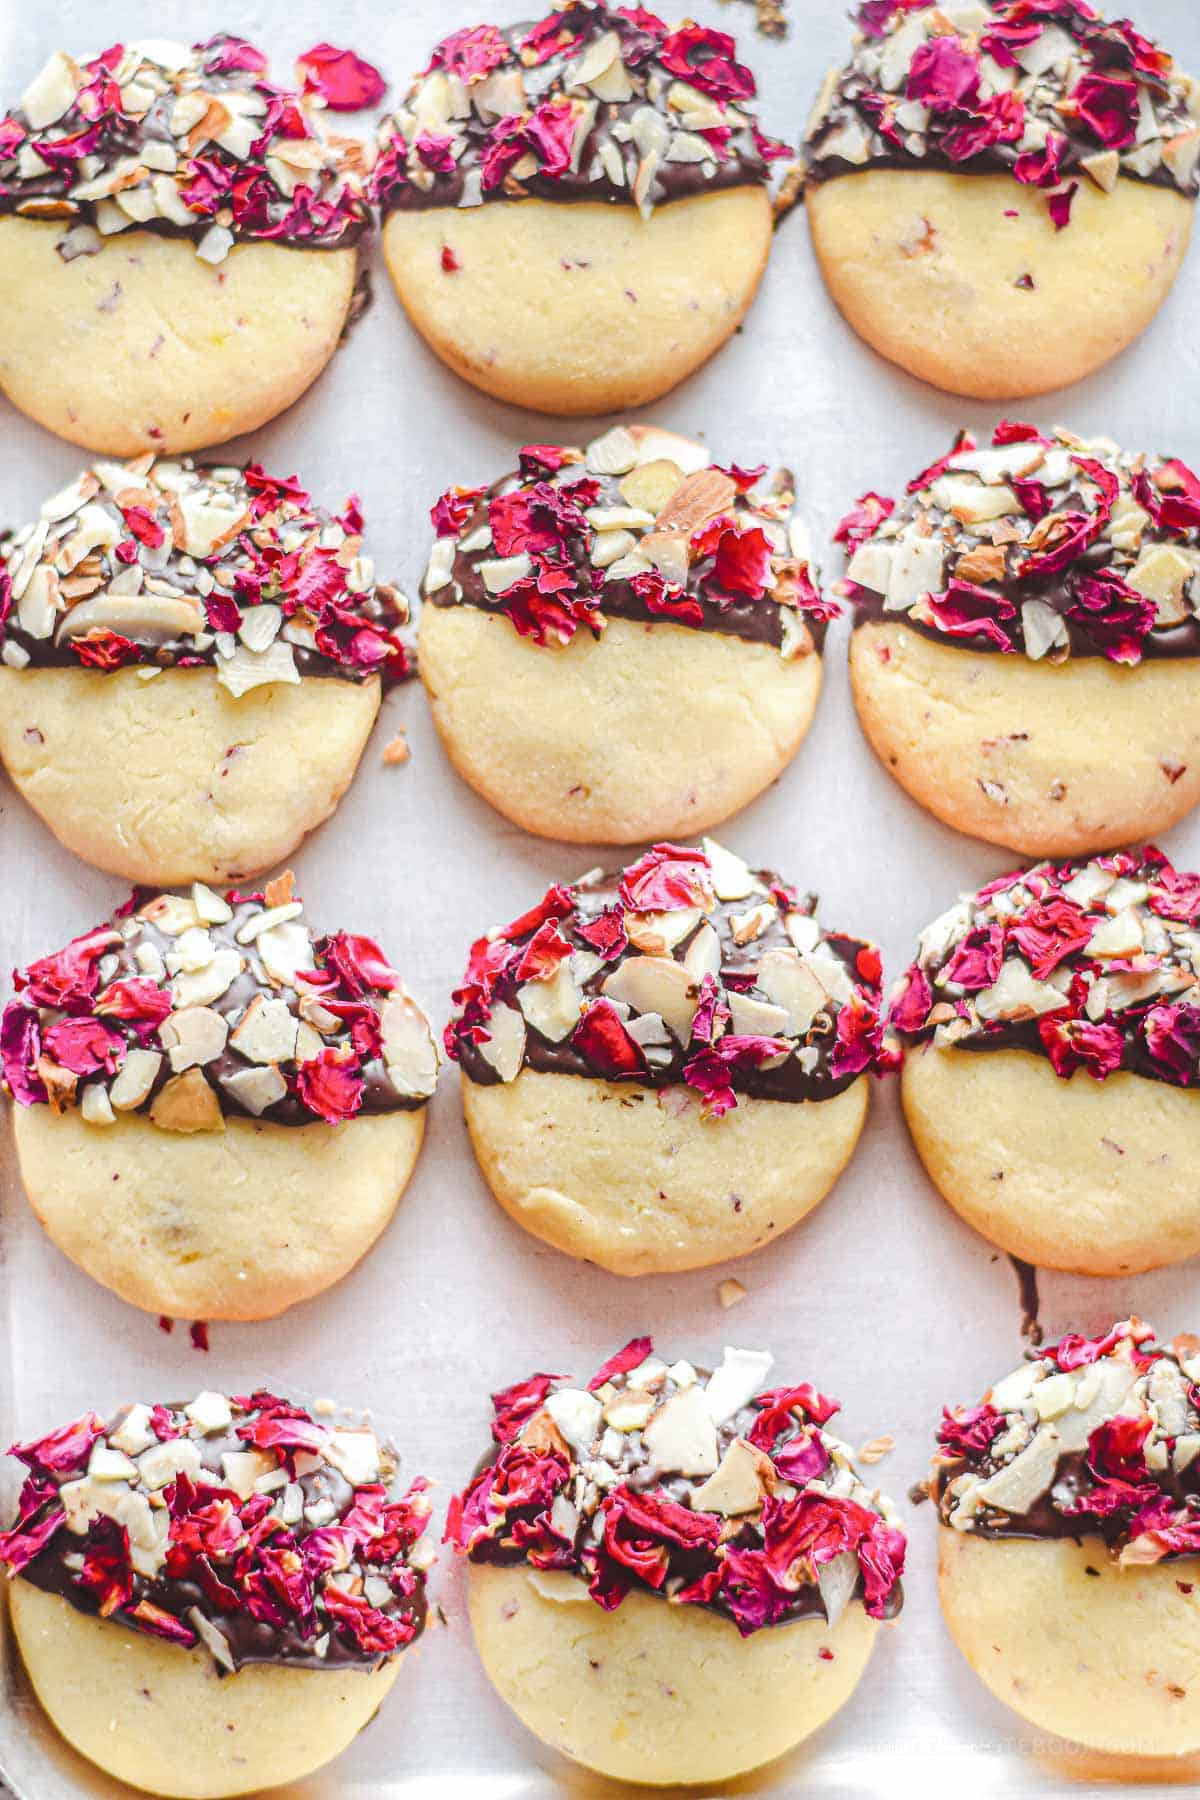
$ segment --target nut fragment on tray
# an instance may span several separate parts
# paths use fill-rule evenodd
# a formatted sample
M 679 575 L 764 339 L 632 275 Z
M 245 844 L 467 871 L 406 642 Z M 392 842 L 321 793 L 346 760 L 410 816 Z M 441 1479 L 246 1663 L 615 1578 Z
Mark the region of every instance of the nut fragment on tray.
M 455 31 L 438 45 L 398 111 L 381 126 L 371 192 L 383 214 L 383 248 L 399 298 L 415 328 L 452 370 L 485 392 L 539 412 L 594 415 L 644 404 L 661 396 L 713 355 L 737 328 L 750 307 L 767 262 L 773 229 L 771 164 L 793 153 L 761 131 L 751 109 L 757 86 L 730 35 L 686 21 L 673 29 L 645 8 L 611 7 L 598 0 L 569 0 L 535 23 L 501 27 L 485 23 Z
M 1179 1261 L 1200 1251 L 1200 1213 L 1196 1198 L 1200 1115 L 1200 877 L 1177 870 L 1153 846 L 1062 865 L 1045 864 L 1000 877 L 957 903 L 922 932 L 918 956 L 892 995 L 889 1024 L 905 1046 L 901 1087 L 905 1112 L 919 1155 L 944 1198 L 983 1236 L 1030 1264 L 1113 1278 Z
M 1185 1334 L 1159 1348 L 1151 1328 L 1134 1317 L 1094 1340 L 1073 1333 L 992 1386 L 979 1405 L 946 1408 L 929 1487 L 939 1509 L 939 1591 L 945 1620 L 962 1653 L 996 1697 L 1038 1727 L 1115 1756 L 1158 1758 L 1165 1779 L 1174 1759 L 1200 1749 L 1200 1340 Z
M 452 487 L 432 509 L 436 538 L 425 576 L 419 664 L 442 743 L 464 779 L 521 828 L 566 842 L 637 843 L 709 829 L 751 801 L 787 767 L 811 724 L 820 691 L 826 625 L 841 609 L 821 592 L 790 471 L 720 466 L 706 446 L 655 427 L 617 425 L 582 448 L 538 443 L 521 449 L 518 470 L 485 487 Z
M 463 1102 L 476 1156 L 497 1200 L 519 1225 L 559 1249 L 626 1276 L 702 1267 L 755 1250 L 795 1224 L 826 1196 L 853 1152 L 868 1109 L 868 1075 L 889 1061 L 881 1042 L 879 953 L 872 944 L 821 927 L 815 901 L 707 839 L 700 850 L 661 843 L 625 870 L 553 886 L 535 907 L 508 926 L 494 928 L 476 942 L 446 1035 L 446 1050 L 461 1065 Z
M 371 220 L 364 193 L 371 148 L 325 129 L 322 108 L 269 80 L 265 55 L 240 38 L 220 35 L 192 48 L 160 38 L 114 46 L 86 61 L 56 49 L 0 124 L 0 297 L 6 325 L 0 384 L 16 406 L 59 435 L 92 451 L 129 457 L 146 450 L 173 453 L 219 444 L 274 419 L 312 384 L 334 353 L 349 313 L 358 273 L 358 243 Z
M 422 1145 L 425 1103 L 435 1089 L 439 1056 L 427 1019 L 372 939 L 342 931 L 319 937 L 308 927 L 288 874 L 262 892 L 221 895 L 198 883 L 188 893 L 134 894 L 112 919 L 16 974 L 17 997 L 5 1010 L 0 1038 L 22 1180 L 31 1204 L 52 1241 L 95 1279 L 147 1312 L 197 1319 L 257 1319 L 271 1316 L 337 1282 L 370 1249 L 393 1215 Z
M 351 781 L 379 710 L 382 688 L 409 674 L 407 652 L 397 633 L 408 617 L 404 596 L 377 579 L 363 548 L 363 520 L 355 496 L 335 516 L 313 501 L 295 477 L 271 477 L 258 465 L 216 467 L 147 456 L 128 463 L 98 462 L 42 505 L 38 518 L 0 541 L 0 756 L 17 788 L 69 849 L 106 871 L 140 882 L 239 881 L 275 866 L 332 812 Z
M 866 0 L 855 13 L 858 28 L 849 62 L 827 76 L 805 133 L 806 205 L 817 258 L 833 297 L 854 329 L 882 355 L 940 388 L 984 399 L 1038 394 L 1080 380 L 1123 351 L 1153 318 L 1169 292 L 1186 253 L 1198 187 L 1200 96 L 1195 81 L 1126 19 L 1109 22 L 1088 4 L 1021 0 Z
M 880 1622 L 898 1614 L 906 1543 L 891 1501 L 859 1480 L 847 1445 L 826 1428 L 839 1407 L 807 1383 L 766 1388 L 773 1359 L 768 1353 L 727 1348 L 715 1372 L 655 1355 L 650 1338 L 637 1338 L 606 1362 L 583 1388 L 558 1375 L 536 1374 L 493 1396 L 495 1446 L 487 1463 L 451 1506 L 446 1537 L 467 1559 L 469 1609 L 477 1648 L 495 1689 L 533 1733 L 566 1756 L 618 1780 L 658 1785 L 723 1781 L 779 1756 L 815 1731 L 851 1697 L 874 1648 Z
M 340 1753 L 373 1716 L 399 1675 L 401 1653 L 422 1634 L 426 1618 L 425 1573 L 434 1559 L 425 1479 L 398 1493 L 396 1453 L 366 1425 L 321 1418 L 264 1390 L 236 1397 L 205 1390 L 185 1406 L 133 1404 L 104 1421 L 94 1412 L 12 1452 L 28 1469 L 13 1527 L 0 1535 L 0 1565 L 7 1564 L 13 1631 L 36 1695 L 59 1731 L 82 1755 L 131 1786 L 164 1796 L 211 1800 L 302 1779 Z

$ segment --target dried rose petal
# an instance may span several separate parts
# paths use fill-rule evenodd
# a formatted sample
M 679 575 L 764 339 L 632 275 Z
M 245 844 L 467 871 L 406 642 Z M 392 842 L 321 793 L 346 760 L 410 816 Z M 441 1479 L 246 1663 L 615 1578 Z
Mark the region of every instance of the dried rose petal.
M 377 69 L 350 50 L 339 50 L 324 41 L 301 54 L 297 62 L 297 72 L 303 81 L 303 92 L 320 94 L 331 111 L 357 111 L 380 104 L 388 85 Z

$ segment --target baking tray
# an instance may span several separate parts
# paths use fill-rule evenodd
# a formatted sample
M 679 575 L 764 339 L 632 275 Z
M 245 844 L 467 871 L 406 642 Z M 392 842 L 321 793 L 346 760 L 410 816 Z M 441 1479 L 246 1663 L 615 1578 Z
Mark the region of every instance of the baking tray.
M 102 1290 L 47 1244 L 20 1194 L 2 1131 L 0 1436 L 30 1436 L 94 1406 L 254 1385 L 368 1405 L 402 1447 L 405 1471 L 435 1477 L 439 1505 L 470 1473 L 488 1437 L 488 1392 L 538 1366 L 587 1373 L 609 1351 L 645 1329 L 676 1356 L 715 1357 L 725 1341 L 773 1348 L 781 1372 L 814 1379 L 844 1402 L 842 1430 L 856 1444 L 890 1431 L 897 1446 L 874 1472 L 899 1502 L 912 1538 L 904 1615 L 884 1637 L 853 1703 L 796 1755 L 724 1791 L 831 1799 L 959 1788 L 990 1796 L 1113 1795 L 1113 1768 L 1029 1729 L 989 1697 L 942 1630 L 933 1585 L 935 1518 L 904 1498 L 923 1473 L 942 1400 L 972 1398 L 1021 1356 L 1021 1306 L 1012 1267 L 950 1214 L 924 1178 L 902 1126 L 894 1084 L 879 1085 L 854 1163 L 824 1206 L 781 1242 L 733 1266 L 633 1283 L 568 1260 L 524 1235 L 493 1206 L 471 1155 L 450 1070 L 431 1108 L 426 1148 L 394 1223 L 366 1262 L 334 1291 L 266 1325 L 214 1325 L 207 1356 Z M 438 749 L 419 686 L 390 697 L 356 782 L 334 819 L 294 859 L 311 918 L 377 935 L 440 1025 L 474 935 L 525 908 L 549 883 L 613 855 L 532 840 L 498 818 L 455 777 Z M 712 364 L 644 416 L 707 437 L 724 458 L 790 462 L 818 543 L 865 488 L 892 491 L 946 446 L 960 423 L 986 430 L 997 413 L 933 392 L 876 359 L 842 323 L 815 273 L 802 211 L 781 228 L 763 290 L 745 328 Z M 375 302 L 315 388 L 281 421 L 230 449 L 286 474 L 296 468 L 322 500 L 360 492 L 380 573 L 415 591 L 429 546 L 428 505 L 450 482 L 479 482 L 512 465 L 514 445 L 559 434 L 560 427 L 481 397 L 440 367 L 406 325 L 374 250 Z M 824 919 L 880 941 L 891 975 L 908 962 L 920 926 L 1013 859 L 941 828 L 891 784 L 860 739 L 847 687 L 845 623 L 830 630 L 825 691 L 811 737 L 776 786 L 717 833 L 732 848 L 822 892 Z M 290 1800 L 521 1800 L 621 1793 L 538 1746 L 494 1696 L 474 1657 L 458 1574 L 444 1554 L 431 1585 L 447 1619 L 429 1630 L 382 1715 L 326 1774 L 286 1791 Z M 399 91 L 446 30 L 485 15 L 475 2 L 266 0 L 244 12 L 212 0 L 130 0 L 118 8 L 0 3 L 0 59 L 6 95 L 15 95 L 55 46 L 87 51 L 120 36 L 202 37 L 231 28 L 268 47 L 281 74 L 307 45 L 328 38 L 376 61 Z M 1118 364 L 1069 392 L 1008 410 L 1200 460 L 1194 257 L 1160 319 Z M 68 855 L 0 779 L 0 968 L 26 963 L 106 915 L 125 890 Z M 699 20 L 735 31 L 760 76 L 764 125 L 794 142 L 826 67 L 844 53 L 848 30 L 842 0 L 790 0 L 793 30 L 782 44 L 755 37 L 750 5 L 688 0 Z M 1040 1318 L 1047 1333 L 1095 1330 L 1135 1309 L 1164 1333 L 1200 1328 L 1200 1268 L 1195 1264 L 1119 1282 L 1042 1276 Z M 20 1800 L 129 1796 L 73 1755 L 44 1723 L 10 1658 L 0 1672 L 0 1768 Z M 19 521 L 75 473 L 83 458 L 0 403 L 0 518 Z M 1139 24 L 1200 66 L 1200 18 L 1193 0 L 1129 0 Z M 1200 867 L 1200 822 L 1164 840 L 1182 866 Z M 413 750 L 408 766 L 384 767 L 382 747 L 402 727 Z M 735 1311 L 721 1310 L 716 1285 L 732 1272 L 748 1290 Z M 582 421 L 560 431 L 581 441 L 594 427 Z

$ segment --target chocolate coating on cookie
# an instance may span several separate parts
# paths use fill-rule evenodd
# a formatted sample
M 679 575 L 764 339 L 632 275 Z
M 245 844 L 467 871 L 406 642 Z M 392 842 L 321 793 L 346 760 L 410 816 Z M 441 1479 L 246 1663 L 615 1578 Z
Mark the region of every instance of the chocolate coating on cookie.
M 372 191 L 383 210 L 470 206 L 530 196 L 553 201 L 587 200 L 638 206 L 645 214 L 674 199 L 737 186 L 766 184 L 771 160 L 791 155 L 786 146 L 764 136 L 745 104 L 756 96 L 755 77 L 736 60 L 736 44 L 727 34 L 687 23 L 673 30 L 643 7 L 614 8 L 594 0 L 572 0 L 538 22 L 502 28 L 487 24 L 457 31 L 438 45 L 428 68 L 411 89 L 402 108 L 382 125 Z
M 1014 653 L 1056 664 L 1084 655 L 1133 666 L 1144 659 L 1200 656 L 1200 479 L 1181 461 L 1122 451 L 1107 439 L 1083 440 L 1061 429 L 1044 436 L 1034 426 L 1007 422 L 997 428 L 991 448 L 978 449 L 970 436 L 962 433 L 952 450 L 911 481 L 901 502 L 866 494 L 838 528 L 837 540 L 853 547 L 845 584 L 838 586 L 853 598 L 857 624 L 882 619 L 900 623 L 925 636 L 975 651 Z
M 980 1406 L 945 1409 L 930 1485 L 943 1522 L 955 1530 L 993 1538 L 1101 1538 L 1125 1566 L 1200 1555 L 1200 1415 L 1196 1384 L 1200 1377 L 1200 1343 L 1193 1337 L 1179 1337 L 1168 1347 L 1155 1347 L 1151 1327 L 1129 1318 L 1095 1340 L 1072 1334 L 993 1386 Z
M 1100 1082 L 1120 1069 L 1175 1086 L 1190 1087 L 1200 1081 L 1200 876 L 1177 871 L 1155 847 L 1100 856 L 1087 863 L 1039 866 L 998 878 L 974 896 L 967 896 L 923 932 L 919 955 L 892 997 L 889 1025 L 905 1040 L 975 1051 L 1021 1048 L 1048 1058 L 1059 1076 L 1068 1079 L 1081 1069 Z
M 0 121 L 0 211 L 40 220 L 62 221 L 69 228 L 58 249 L 66 260 L 97 252 L 107 237 L 131 228 L 195 239 L 198 255 L 211 265 L 222 262 L 235 241 L 273 241 L 311 249 L 346 248 L 359 240 L 371 216 L 361 191 L 368 164 L 363 145 L 320 130 L 320 115 L 305 95 L 286 91 L 267 79 L 266 56 L 244 40 L 220 34 L 192 49 L 163 40 L 114 46 L 82 65 L 58 50 L 27 88 L 17 108 Z
M 235 698 L 255 687 L 323 674 L 360 682 L 375 673 L 394 683 L 410 673 L 407 653 L 396 632 L 408 619 L 407 603 L 396 589 L 375 581 L 373 562 L 362 553 L 363 520 L 354 496 L 336 517 L 314 504 L 295 477 L 276 479 L 252 463 L 241 469 L 145 456 L 130 463 L 98 462 L 43 504 L 38 520 L 0 542 L 0 658 L 9 668 L 80 666 L 105 672 L 135 664 L 157 670 L 208 665 Z
M 14 1446 L 12 1453 L 29 1468 L 14 1526 L 0 1536 L 0 1564 L 80 1611 L 187 1648 L 204 1645 L 223 1675 L 255 1662 L 317 1669 L 379 1665 L 414 1641 L 426 1623 L 425 1572 L 434 1555 L 424 1535 L 431 1508 L 423 1478 L 401 1497 L 388 1497 L 396 1472 L 396 1455 L 365 1426 L 319 1421 L 303 1409 L 262 1390 L 246 1397 L 202 1391 L 189 1405 L 125 1406 L 107 1424 L 92 1412 L 38 1442 Z
M 794 510 L 794 484 L 790 472 L 718 467 L 703 447 L 651 428 L 618 426 L 583 448 L 534 444 L 521 450 L 520 469 L 487 488 L 451 488 L 431 512 L 437 537 L 422 591 L 437 606 L 469 605 L 505 614 L 518 632 L 539 644 L 567 642 L 582 625 L 599 637 L 608 617 L 665 622 L 773 645 L 789 658 L 821 649 L 828 620 L 840 610 L 820 592 L 803 525 Z
M 1194 82 L 1126 19 L 1109 23 L 1082 0 L 1030 9 L 1024 0 L 954 0 L 937 8 L 916 0 L 867 0 L 856 11 L 858 30 L 850 63 L 827 80 L 807 131 L 804 149 L 809 180 L 821 181 L 868 167 L 941 168 L 963 173 L 1004 173 L 1046 192 L 1055 227 L 1067 227 L 1074 193 L 1083 178 L 1109 193 L 1121 176 L 1174 188 L 1192 199 L 1200 189 L 1200 131 Z
M 527 1563 L 535 1570 L 567 1571 L 586 1582 L 593 1601 L 611 1611 L 635 1588 L 678 1605 L 701 1605 L 733 1619 L 744 1637 L 766 1626 L 817 1616 L 833 1625 L 853 1598 L 879 1619 L 899 1612 L 905 1540 L 891 1502 L 857 1478 L 847 1445 L 823 1429 L 839 1407 L 807 1384 L 762 1391 L 773 1360 L 767 1353 L 726 1349 L 723 1365 L 711 1375 L 683 1360 L 668 1366 L 641 1337 L 608 1360 L 582 1390 L 559 1376 L 538 1374 L 493 1396 L 496 1449 L 449 1511 L 446 1538 L 474 1562 Z
M 515 1079 L 524 1068 L 665 1089 L 683 1083 L 702 1094 L 707 1111 L 718 1116 L 736 1106 L 738 1095 L 785 1101 L 830 1099 L 879 1062 L 879 954 L 870 943 L 822 931 L 812 896 L 801 899 L 769 872 L 752 872 L 740 859 L 707 840 L 703 851 L 661 844 L 619 875 L 592 874 L 573 886 L 552 888 L 537 907 L 507 927 L 493 930 L 474 945 L 464 985 L 454 994 L 458 1011 L 446 1031 L 446 1049 L 473 1082 L 487 1085 Z
M 89 1123 L 105 1127 L 117 1113 L 140 1113 L 167 1130 L 220 1129 L 224 1115 L 258 1118 L 289 1127 L 420 1107 L 434 1091 L 439 1056 L 427 1020 L 373 940 L 343 932 L 317 939 L 304 921 L 288 875 L 260 894 L 221 896 L 199 883 L 186 894 L 136 892 L 112 920 L 15 975 L 19 997 L 6 1008 L 0 1033 L 6 1086 L 20 1105 L 79 1106 Z

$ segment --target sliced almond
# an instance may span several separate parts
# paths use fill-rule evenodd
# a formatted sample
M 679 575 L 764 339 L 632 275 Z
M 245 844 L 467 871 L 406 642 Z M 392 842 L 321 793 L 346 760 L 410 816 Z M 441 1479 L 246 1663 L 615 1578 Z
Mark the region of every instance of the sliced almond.
M 150 1110 L 151 1121 L 161 1129 L 182 1133 L 224 1131 L 225 1123 L 217 1095 L 199 1068 L 194 1067 L 168 1081 L 155 1098 Z
M 658 1014 L 683 1046 L 689 1044 L 698 1003 L 698 997 L 691 977 L 681 964 L 668 957 L 635 956 L 629 958 L 608 976 L 602 985 L 602 991 L 607 998 L 627 1004 L 637 1012 Z
M 654 529 L 656 533 L 691 535 L 702 525 L 730 509 L 737 497 L 737 487 L 731 477 L 714 468 L 706 468 L 686 477 L 671 496 L 655 520 Z

